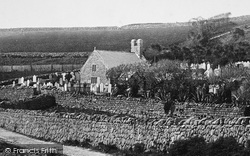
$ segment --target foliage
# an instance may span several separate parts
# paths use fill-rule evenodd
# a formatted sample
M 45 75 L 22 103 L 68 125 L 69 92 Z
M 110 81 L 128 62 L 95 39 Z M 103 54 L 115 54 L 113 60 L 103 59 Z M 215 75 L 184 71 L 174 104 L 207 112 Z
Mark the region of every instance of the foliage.
M 150 91 L 153 97 L 157 97 L 161 100 L 167 100 L 169 97 L 173 100 L 184 101 L 191 100 L 196 94 L 196 86 L 202 86 L 205 82 L 202 80 L 193 80 L 192 75 L 192 71 L 188 69 L 182 69 L 180 66 L 181 62 L 179 61 L 166 60 L 162 60 L 149 66 L 149 64 L 145 63 L 136 64 L 132 65 L 121 65 L 117 67 L 112 68 L 107 71 L 107 77 L 111 79 L 113 83 L 119 85 L 124 84 L 124 86 L 131 87 L 141 88 L 145 94 L 146 91 Z M 170 92 L 170 97 L 167 96 Z M 137 93 L 133 93 L 134 96 Z
M 239 79 L 248 77 L 250 73 L 248 72 L 250 72 L 248 68 L 240 67 L 240 68 L 236 66 L 232 65 L 230 65 L 228 66 L 222 67 L 221 70 L 221 74 L 220 78 L 224 80 L 226 80 Z
M 168 59 L 173 60 L 186 61 L 190 67 L 191 64 L 199 64 L 204 62 L 208 62 L 213 66 L 211 66 L 214 70 L 218 65 L 223 66 L 229 64 L 233 65 L 232 64 L 239 61 L 245 61 L 249 60 L 250 48 L 250 43 L 246 41 L 241 41 L 239 42 L 235 42 L 226 44 L 222 44 L 218 42 L 212 42 L 206 45 L 195 45 L 191 46 L 173 45 L 167 46 L 169 47 L 164 47 L 158 44 L 152 45 L 144 51 L 144 53 L 147 59 L 152 62 L 156 62 L 162 59 Z
M 231 103 L 234 96 L 237 102 L 241 102 L 248 101 L 250 96 L 249 73 L 248 69 L 244 68 L 239 68 L 233 65 L 222 67 L 221 71 L 221 76 L 213 76 L 208 79 L 205 78 L 203 72 L 205 71 L 192 70 L 188 68 L 183 68 L 179 65 L 184 62 L 169 60 L 161 60 L 157 62 L 150 65 L 146 63 L 133 64 L 129 65 L 123 65 L 109 69 L 107 73 L 107 77 L 111 79 L 113 83 L 117 85 L 121 90 L 114 95 L 122 94 L 126 96 L 129 93 L 126 93 L 127 89 L 130 88 L 130 96 L 138 96 L 140 90 L 141 96 L 146 96 L 146 92 L 150 92 L 151 97 L 154 97 L 163 101 L 166 101 L 170 99 L 174 101 L 176 100 L 180 102 L 191 101 L 198 103 L 200 102 L 203 103 Z M 219 85 L 219 89 L 218 89 L 216 94 L 209 93 L 209 85 Z M 202 76 L 198 76 L 200 72 Z
M 207 148 L 207 155 L 210 156 L 216 156 L 233 155 L 242 155 L 239 153 L 243 152 L 244 148 L 238 143 L 234 137 L 225 137 L 227 138 L 220 137 L 219 139 L 214 142 L 210 143 L 208 143 Z
M 170 156 L 204 156 L 206 151 L 206 143 L 204 139 L 205 138 L 199 137 L 195 137 L 185 140 L 180 140 L 176 141 L 170 146 L 169 153 Z
M 57 106 L 57 104 L 54 96 L 50 95 L 46 95 L 42 94 L 43 95 L 39 95 L 33 98 L 28 98 L 24 100 L 14 101 L 4 101 L 0 103 L 0 107 L 2 108 L 9 109 L 20 109 L 37 110 L 44 110 L 53 107 Z
M 109 69 L 106 73 L 107 77 L 111 80 L 112 85 L 116 84 L 119 90 L 119 86 L 121 88 L 132 88 L 133 94 L 135 97 L 137 93 L 140 85 L 146 90 L 146 78 L 148 74 L 146 71 L 148 70 L 149 66 L 149 64 L 145 62 L 141 62 L 141 63 L 130 64 L 124 65 L 125 64 Z
M 133 148 L 133 151 L 138 154 L 143 153 L 145 150 L 145 145 L 142 143 L 136 143 Z
M 207 143 L 205 141 L 203 137 L 193 137 L 186 140 L 178 140 L 176 141 L 170 146 L 169 153 L 170 156 L 223 156 L 225 155 L 230 156 L 237 155 L 242 156 L 249 155 L 250 153 L 249 149 L 245 148 L 240 144 L 237 142 L 235 138 L 231 137 L 227 137 L 225 138 L 221 137 L 217 140 L 213 142 Z

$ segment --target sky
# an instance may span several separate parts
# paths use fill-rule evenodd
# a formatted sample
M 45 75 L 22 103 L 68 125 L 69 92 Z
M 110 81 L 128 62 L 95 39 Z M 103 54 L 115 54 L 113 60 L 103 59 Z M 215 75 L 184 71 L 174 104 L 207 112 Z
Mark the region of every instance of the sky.
M 86 27 L 109 26 L 121 26 L 136 23 L 165 23 L 186 22 L 193 18 L 199 17 L 208 18 L 222 13 L 231 12 L 231 17 L 246 15 L 250 15 L 250 0 L 0 0 L 0 28 L 9 28 L 32 27 Z

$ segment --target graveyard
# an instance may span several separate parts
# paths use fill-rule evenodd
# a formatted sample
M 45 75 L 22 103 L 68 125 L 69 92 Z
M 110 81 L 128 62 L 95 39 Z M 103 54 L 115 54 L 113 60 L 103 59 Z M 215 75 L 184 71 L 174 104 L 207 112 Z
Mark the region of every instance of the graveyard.
M 63 77 L 57 82 L 52 82 L 53 78 L 50 74 L 44 75 L 35 75 L 29 78 L 23 77 L 9 83 L 9 85 L 2 85 L 0 92 L 1 97 L 0 112 L 0 127 L 15 132 L 39 139 L 53 141 L 57 143 L 64 144 L 68 143 L 84 147 L 88 147 L 109 153 L 114 146 L 117 151 L 133 155 L 147 155 L 154 153 L 157 155 L 164 155 L 178 141 L 196 137 L 203 137 L 207 143 L 211 143 L 221 138 L 233 137 L 238 143 L 248 149 L 250 124 L 250 118 L 244 115 L 244 108 L 226 104 L 223 105 L 202 104 L 191 102 L 180 102 L 176 103 L 173 117 L 165 113 L 161 101 L 154 99 L 118 97 L 110 96 L 112 85 L 98 84 L 87 85 L 68 82 L 64 77 L 68 73 L 62 73 Z M 31 109 L 28 107 L 19 108 L 4 104 L 7 101 L 14 104 L 19 104 L 42 95 L 47 96 L 51 96 L 55 98 L 56 104 L 51 106 L 47 105 L 45 109 L 37 108 Z M 45 105 L 49 101 L 43 100 L 38 105 Z M 83 94 L 91 92 L 93 94 Z M 105 95 L 99 93 L 107 93 Z
M 151 64 L 145 61 L 141 61 L 130 64 L 121 64 L 108 69 L 103 72 L 99 66 L 94 68 L 90 60 L 79 70 L 70 69 L 65 72 L 52 72 L 39 75 L 25 76 L 0 82 L 0 127 L 4 129 L 38 139 L 65 145 L 74 145 L 115 155 L 179 155 L 175 153 L 181 152 L 182 144 L 189 150 L 188 144 L 203 144 L 202 148 L 192 149 L 191 152 L 197 152 L 203 155 L 215 155 L 212 147 L 218 144 L 228 144 L 232 141 L 237 149 L 232 150 L 233 154 L 250 155 L 249 132 L 250 128 L 249 99 L 249 61 L 237 62 L 233 65 L 212 67 L 210 63 L 190 63 L 167 59 L 163 59 Z M 140 51 L 128 53 L 131 59 L 140 56 Z M 227 145 L 220 147 L 221 151 L 228 150 Z M 84 75 L 89 78 L 85 80 L 80 77 Z M 92 76 L 96 76 L 96 82 L 92 81 Z M 130 40 L 133 48 L 135 40 Z M 82 71 L 87 68 L 91 73 Z M 138 39 L 138 43 L 142 44 L 142 40 Z M 102 62 L 102 58 L 97 61 Z

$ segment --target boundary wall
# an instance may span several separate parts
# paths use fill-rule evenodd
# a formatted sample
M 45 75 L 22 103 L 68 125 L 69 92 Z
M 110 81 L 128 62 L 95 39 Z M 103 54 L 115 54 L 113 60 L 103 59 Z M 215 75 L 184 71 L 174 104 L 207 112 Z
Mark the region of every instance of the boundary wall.
M 6 66 L 0 66 L 0 72 L 5 72 L 22 71 L 20 72 L 27 71 L 71 71 L 75 69 L 80 69 L 82 66 L 82 64 L 47 64 L 49 65 L 45 64 L 47 65 L 14 65 L 10 66 L 4 65 Z
M 207 142 L 214 141 L 220 137 L 233 136 L 240 144 L 246 144 L 247 140 L 250 140 L 250 117 L 207 119 L 209 118 L 197 119 L 193 117 L 186 119 L 169 118 L 163 119 L 151 119 L 146 121 L 133 118 L 101 115 L 74 114 L 64 113 L 66 114 L 21 110 L 8 110 L 0 109 L 0 126 L 6 129 L 34 137 L 39 138 L 48 139 L 57 142 L 62 143 L 67 140 L 77 140 L 81 142 L 87 139 L 90 139 L 92 145 L 96 145 L 101 142 L 105 144 L 114 144 L 121 149 L 129 149 L 136 143 L 143 143 L 147 149 L 154 147 L 159 150 L 164 150 L 174 141 L 180 139 L 184 139 L 195 136 L 203 136 Z

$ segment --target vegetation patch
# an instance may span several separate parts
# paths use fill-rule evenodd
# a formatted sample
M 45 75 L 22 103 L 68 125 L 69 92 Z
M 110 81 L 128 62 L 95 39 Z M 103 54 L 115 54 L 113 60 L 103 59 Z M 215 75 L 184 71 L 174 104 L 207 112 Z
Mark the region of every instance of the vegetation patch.
M 6 99 L 1 101 L 0 106 L 1 108 L 10 109 L 20 109 L 37 110 L 43 110 L 48 109 L 48 108 L 57 106 L 55 99 L 55 97 L 50 95 L 41 94 L 41 95 L 36 96 L 31 98 L 27 98 L 23 100 L 15 101 L 16 102 L 7 101 Z

